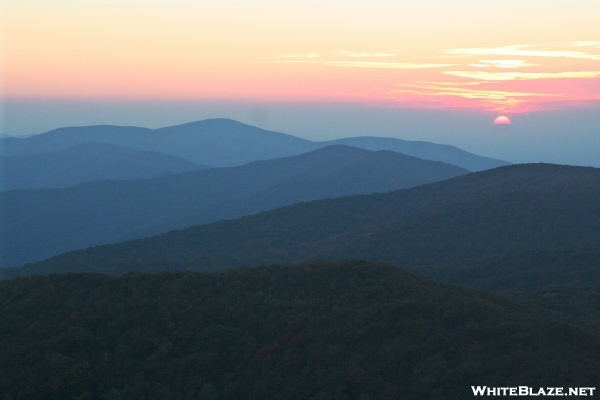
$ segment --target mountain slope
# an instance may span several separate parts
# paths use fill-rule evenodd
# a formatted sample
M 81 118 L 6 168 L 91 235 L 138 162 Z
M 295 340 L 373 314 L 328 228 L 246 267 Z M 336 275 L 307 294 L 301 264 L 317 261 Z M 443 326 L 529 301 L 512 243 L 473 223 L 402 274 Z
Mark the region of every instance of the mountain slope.
M 278 209 L 243 218 L 194 227 L 150 238 L 72 252 L 27 266 L 26 273 L 42 273 L 76 271 L 100 271 L 108 273 L 122 273 L 130 270 L 151 271 L 172 269 L 221 270 L 238 266 L 296 262 L 320 259 L 336 260 L 350 258 L 384 261 L 413 267 L 440 264 L 501 253 L 517 253 L 526 251 L 597 247 L 600 242 L 600 169 L 539 164 L 531 164 L 498 168 L 396 192 L 321 200 Z
M 437 264 L 494 254 L 507 254 L 529 250 L 546 250 L 572 248 L 593 247 L 600 243 L 600 205 L 594 199 L 600 198 L 600 186 L 590 187 L 588 182 L 571 182 L 542 189 L 528 189 L 441 207 L 401 217 L 378 225 L 376 229 L 368 227 L 329 240 L 326 246 L 319 246 L 315 255 L 334 259 L 352 257 L 381 260 L 399 265 L 414 264 Z M 401 243 L 402 252 L 398 252 L 398 243 Z
M 418 271 L 434 279 L 475 288 L 492 291 L 533 291 L 561 285 L 588 285 L 600 287 L 600 247 L 594 248 L 546 251 L 530 251 L 522 253 L 506 255 L 497 255 L 462 261 L 446 265 L 421 269 Z
M 410 141 L 393 138 L 371 137 L 354 137 L 330 141 L 331 144 L 341 144 L 375 151 L 380 150 L 389 150 L 413 156 L 424 159 L 439 161 L 458 166 L 474 172 L 509 165 L 506 162 L 490 158 L 478 156 L 460 149 L 453 146 L 436 144 L 422 141 Z
M 45 153 L 6 157 L 0 158 L 0 163 L 2 167 L 2 190 L 69 187 L 83 182 L 97 180 L 122 180 L 146 178 L 197 170 L 204 169 L 208 167 L 181 158 L 156 152 L 142 151 L 105 143 L 82 143 L 66 149 Z
M 473 171 L 493 168 L 508 164 L 502 161 L 478 156 L 453 147 L 423 142 L 413 142 L 389 138 L 353 138 L 322 142 L 314 142 L 278 132 L 268 131 L 227 119 L 211 119 L 175 126 L 152 130 L 144 128 L 109 126 L 98 126 L 61 128 L 42 134 L 26 138 L 0 138 L 0 144 L 5 156 L 9 156 L 40 153 L 61 150 L 81 143 L 94 142 L 108 143 L 143 150 L 160 152 L 187 159 L 194 162 L 215 167 L 224 167 L 241 165 L 254 161 L 286 157 L 337 144 L 344 144 L 371 150 L 389 150 L 429 160 L 446 162 Z
M 37 154 L 64 150 L 79 144 L 88 143 L 107 143 L 126 147 L 140 149 L 134 144 L 142 138 L 153 130 L 144 128 L 116 126 L 89 126 L 87 127 L 68 127 L 55 129 L 42 134 L 25 137 L 12 137 L 4 138 L 0 141 L 2 150 L 2 155 L 6 157 L 33 154 Z
M 78 144 L 89 142 L 98 142 L 114 144 L 149 151 L 155 151 L 180 157 L 202 164 L 218 167 L 241 165 L 252 161 L 278 158 L 303 153 L 320 147 L 309 141 L 281 133 L 267 131 L 231 120 L 223 119 L 212 119 L 170 127 L 151 129 L 132 127 L 100 126 L 60 128 L 43 134 L 21 139 L 12 138 L 2 139 L 5 155 L 16 155 L 31 154 L 63 149 Z
M 472 385 L 503 387 L 526 384 L 535 388 L 551 386 L 593 387 L 600 377 L 600 338 L 578 327 L 536 315 L 522 305 L 497 296 L 437 283 L 388 265 L 350 261 L 337 264 L 319 263 L 291 267 L 277 266 L 233 270 L 218 275 L 190 273 L 128 274 L 118 278 L 75 274 L 13 280 L 0 282 L 0 392 L 14 400 L 60 398 L 236 399 L 257 398 L 373 399 L 408 398 L 421 399 L 470 398 Z
M 90 182 L 70 188 L 3 192 L 0 196 L 3 205 L 4 239 L 3 266 L 14 266 L 48 257 L 74 249 L 166 232 L 172 229 L 237 217 L 303 201 L 339 196 L 387 191 L 451 178 L 469 172 L 451 165 L 419 159 L 392 152 L 376 152 L 344 146 L 331 146 L 293 157 L 252 163 L 239 167 L 210 169 L 145 180 Z
M 590 248 L 588 249 L 579 249 L 544 251 L 531 251 L 516 254 L 491 256 L 461 261 L 445 265 L 439 265 L 418 269 L 422 273 L 433 279 L 478 289 L 493 291 L 503 295 L 532 305 L 554 317 L 565 319 L 600 332 L 600 248 Z

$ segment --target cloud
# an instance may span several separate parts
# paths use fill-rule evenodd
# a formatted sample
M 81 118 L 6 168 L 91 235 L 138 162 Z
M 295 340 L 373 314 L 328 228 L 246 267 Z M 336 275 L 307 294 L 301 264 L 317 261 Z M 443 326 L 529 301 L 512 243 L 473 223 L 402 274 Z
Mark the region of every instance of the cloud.
M 401 100 L 407 95 L 411 95 L 419 97 L 433 97 L 444 98 L 453 97 L 468 100 L 467 104 L 456 103 L 451 101 L 445 103 L 446 106 L 457 107 L 473 107 L 473 102 L 479 104 L 479 106 L 489 110 L 518 110 L 523 111 L 537 108 L 534 98 L 562 98 L 562 94 L 555 94 L 509 91 L 478 89 L 473 89 L 467 86 L 472 86 L 481 84 L 481 82 L 458 83 L 452 82 L 436 82 L 432 83 L 396 84 L 394 88 L 387 91 L 387 93 L 390 97 Z M 407 101 L 414 102 L 414 98 L 408 97 Z
M 443 83 L 426 84 L 428 83 L 410 84 L 397 84 L 396 86 L 401 88 L 392 90 L 393 93 L 409 93 L 426 96 L 456 96 L 469 99 L 505 100 L 512 99 L 516 97 L 530 97 L 551 96 L 555 97 L 561 95 L 555 95 L 538 93 L 524 92 L 489 90 L 477 90 L 461 87 L 456 87 L 454 83 L 450 83 L 442 82 Z
M 480 63 L 486 63 L 484 64 L 470 64 L 474 66 L 477 65 L 484 65 L 488 68 L 490 66 L 500 68 L 521 68 L 526 67 L 539 66 L 539 64 L 534 64 L 528 63 L 524 60 L 480 60 L 479 59 Z
M 475 86 L 486 84 L 486 82 L 475 81 L 473 82 L 442 82 L 436 81 L 428 82 L 418 81 L 411 84 L 416 85 L 426 85 L 432 87 L 443 87 L 448 86 L 452 87 Z M 395 84 L 398 85 L 405 85 L 403 84 Z
M 505 56 L 528 57 L 535 57 L 558 58 L 562 57 L 578 59 L 600 60 L 600 54 L 593 54 L 577 50 L 556 50 L 530 45 L 515 45 L 489 48 L 466 48 L 445 50 L 443 53 L 458 56 L 475 56 L 490 55 Z M 586 43 L 585 46 L 571 44 L 569 47 L 591 47 L 586 44 L 595 42 L 573 42 L 576 43 Z
M 287 54 L 270 60 L 272 62 L 309 63 L 338 68 L 385 69 L 396 72 L 393 76 L 402 78 L 402 83 L 381 82 L 381 76 L 377 76 L 378 85 L 365 91 L 362 95 L 384 96 L 395 102 L 426 103 L 439 102 L 441 107 L 473 107 L 491 110 L 510 110 L 514 112 L 522 112 L 545 108 L 546 103 L 560 101 L 567 104 L 598 97 L 593 90 L 600 77 L 600 67 L 589 66 L 592 62 L 600 61 L 600 41 L 550 43 L 538 46 L 522 44 L 501 47 L 434 50 L 429 59 L 409 59 L 398 50 L 382 52 L 365 52 L 343 51 L 324 53 Z M 589 79 L 590 86 L 582 92 L 581 84 L 571 91 L 568 84 L 556 87 L 543 80 L 569 80 Z M 543 88 L 526 89 L 519 81 L 542 81 Z M 411 70 L 430 70 L 419 73 L 418 81 L 413 79 L 415 74 L 407 73 Z M 555 58 L 580 59 L 569 63 Z M 587 66 L 572 66 L 576 63 L 580 64 L 584 61 Z M 362 75 L 368 76 L 370 72 L 366 71 Z
M 600 48 L 600 41 L 575 41 L 571 42 L 569 42 L 567 43 L 574 47 L 591 47 Z
M 593 78 L 600 76 L 600 71 L 585 71 L 563 72 L 552 72 L 548 73 L 544 72 L 499 72 L 477 71 L 445 71 L 442 73 L 449 75 L 466 78 L 488 81 L 507 81 L 530 80 L 553 79 Z

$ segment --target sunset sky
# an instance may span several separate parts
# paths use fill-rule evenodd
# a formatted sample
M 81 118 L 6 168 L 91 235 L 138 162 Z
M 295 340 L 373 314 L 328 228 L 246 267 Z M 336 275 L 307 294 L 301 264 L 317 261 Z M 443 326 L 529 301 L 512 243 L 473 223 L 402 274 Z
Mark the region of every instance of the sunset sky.
M 28 123 L 18 120 L 27 114 L 21 105 L 43 102 L 98 102 L 107 103 L 180 102 L 271 104 L 343 104 L 374 108 L 486 113 L 490 122 L 499 115 L 515 116 L 565 110 L 600 110 L 600 0 L 472 0 L 372 1 L 174 0 L 3 0 L 3 69 L 2 98 L 6 106 L 4 133 L 22 134 Z M 20 113 L 10 113 L 20 103 Z

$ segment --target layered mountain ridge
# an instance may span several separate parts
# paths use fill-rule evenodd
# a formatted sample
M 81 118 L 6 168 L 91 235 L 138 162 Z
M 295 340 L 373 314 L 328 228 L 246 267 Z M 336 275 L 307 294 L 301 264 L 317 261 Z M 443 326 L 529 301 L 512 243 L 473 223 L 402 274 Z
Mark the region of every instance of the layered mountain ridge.
M 95 181 L 64 189 L 17 190 L 0 193 L 0 200 L 3 204 L 4 244 L 2 266 L 15 266 L 79 248 L 153 235 L 180 228 L 248 215 L 299 202 L 325 198 L 389 191 L 446 179 L 469 172 L 453 165 L 420 159 L 388 151 L 371 151 L 339 145 L 319 149 L 300 155 L 266 161 L 259 161 L 236 167 L 208 169 L 150 179 L 123 181 Z
M 348 145 L 373 150 L 390 150 L 425 159 L 453 164 L 471 171 L 478 171 L 508 164 L 504 161 L 478 156 L 452 146 L 390 138 L 365 137 L 342 139 L 332 141 L 316 142 L 278 132 L 268 131 L 228 119 L 209 119 L 175 126 L 153 129 L 135 127 L 105 126 L 72 127 L 55 129 L 46 133 L 25 138 L 1 138 L 0 143 L 4 156 L 13 156 L 62 150 L 75 145 L 90 142 L 98 142 L 118 145 L 140 150 L 159 152 L 183 158 L 199 164 L 215 167 L 225 167 L 242 165 L 254 161 L 280 158 L 299 154 L 336 144 Z
M 508 254 L 526 251 L 597 247 L 600 240 L 600 169 L 542 164 L 529 164 L 505 167 L 466 175 L 413 188 L 384 193 L 327 199 L 298 204 L 237 219 L 197 226 L 145 239 L 81 250 L 27 266 L 30 273 L 80 271 L 122 273 L 130 270 L 151 271 L 174 269 L 190 269 L 204 271 L 216 271 L 239 266 L 278 263 L 294 263 L 319 259 L 336 260 L 354 258 L 381 261 L 413 267 L 440 264 L 497 254 Z
M 142 151 L 106 143 L 86 142 L 63 149 L 45 153 L 0 157 L 0 162 L 2 178 L 0 185 L 2 190 L 49 188 L 60 188 L 72 186 L 85 182 L 97 180 L 126 180 L 148 178 L 204 169 L 209 167 L 179 157 L 151 151 Z

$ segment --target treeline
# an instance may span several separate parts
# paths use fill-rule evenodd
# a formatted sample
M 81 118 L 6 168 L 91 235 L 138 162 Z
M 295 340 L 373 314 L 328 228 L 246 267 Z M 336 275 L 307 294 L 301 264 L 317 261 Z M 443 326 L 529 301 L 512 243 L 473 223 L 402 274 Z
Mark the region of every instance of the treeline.
M 235 269 L 219 274 L 180 272 L 149 274 L 130 273 L 116 278 L 99 275 L 71 274 L 24 278 L 0 282 L 0 391 L 4 399 L 298 399 L 450 399 L 471 397 L 470 386 L 484 384 L 490 386 L 538 385 L 593 386 L 600 378 L 600 337 L 589 331 L 531 313 L 525 306 L 494 295 L 437 283 L 389 265 L 354 261 Z

